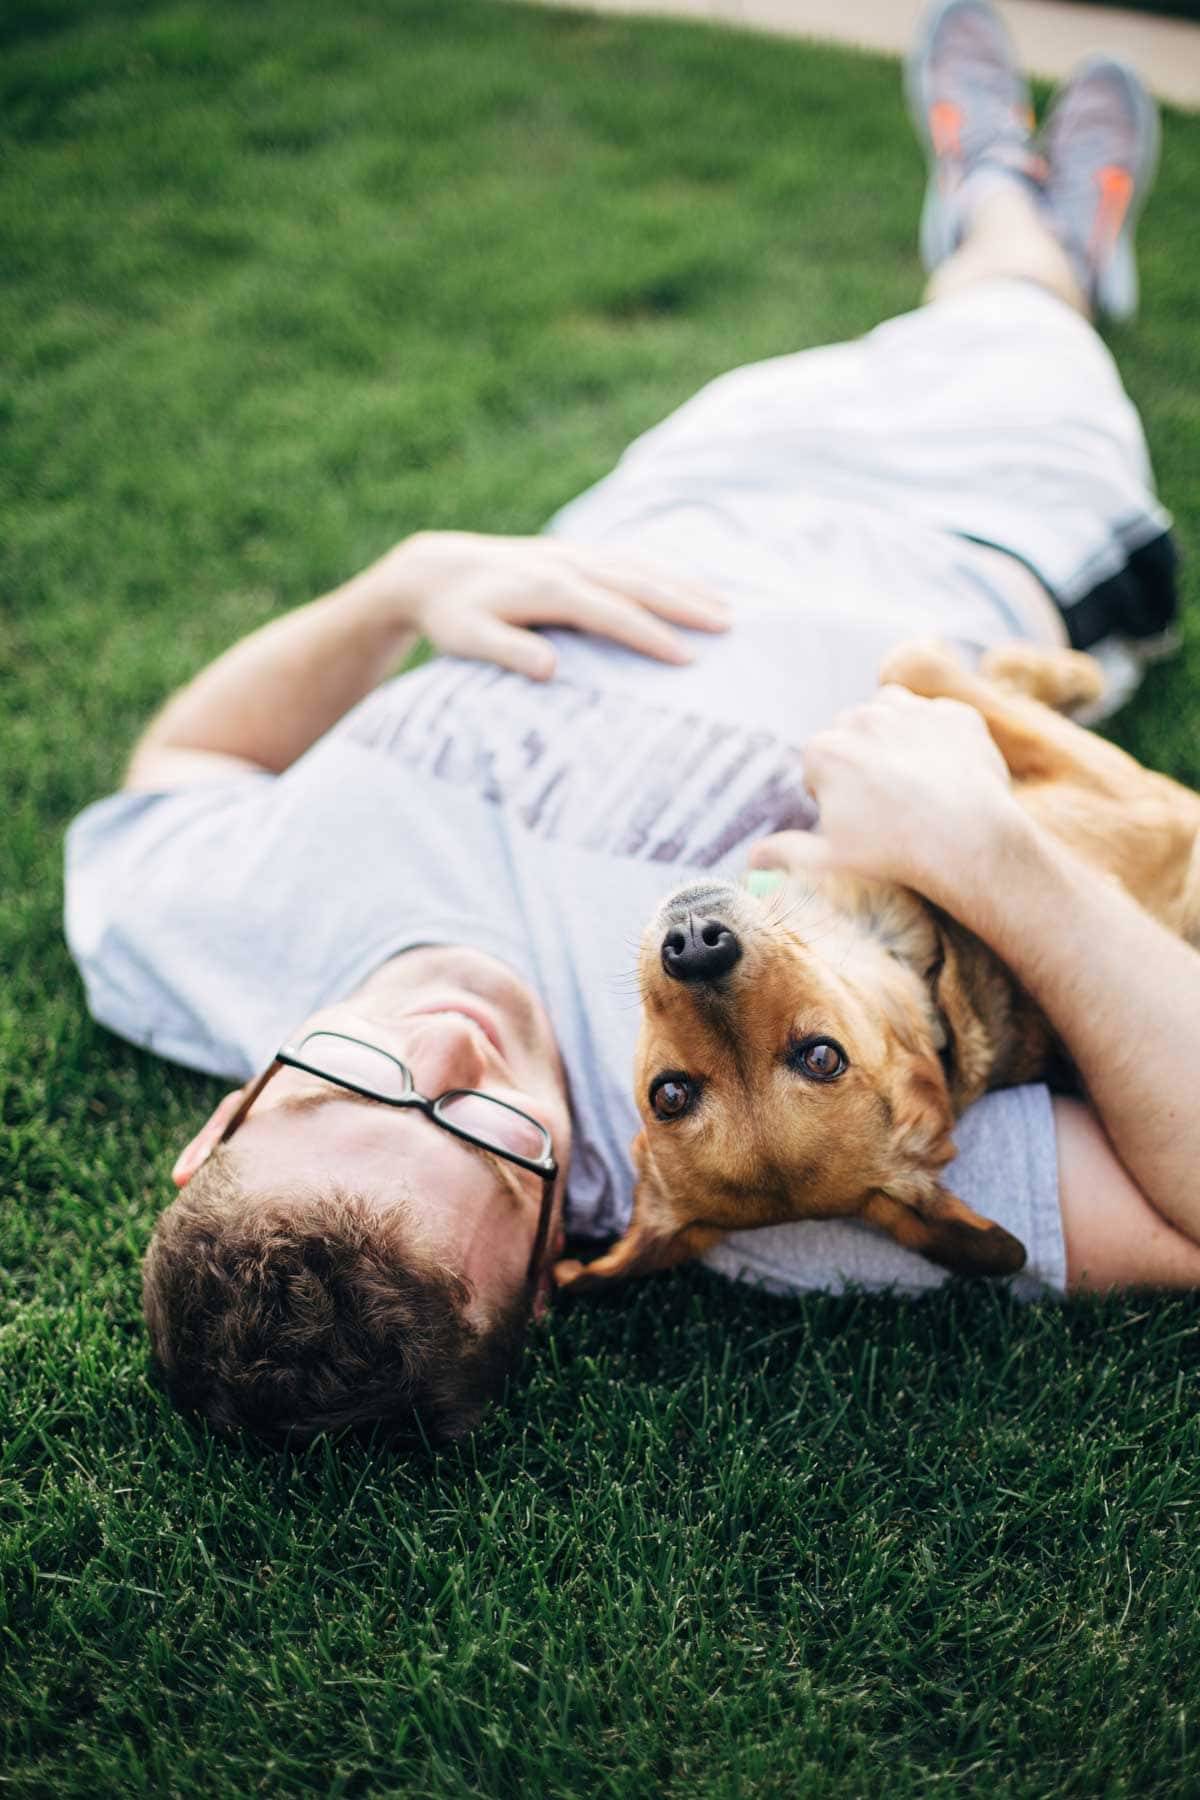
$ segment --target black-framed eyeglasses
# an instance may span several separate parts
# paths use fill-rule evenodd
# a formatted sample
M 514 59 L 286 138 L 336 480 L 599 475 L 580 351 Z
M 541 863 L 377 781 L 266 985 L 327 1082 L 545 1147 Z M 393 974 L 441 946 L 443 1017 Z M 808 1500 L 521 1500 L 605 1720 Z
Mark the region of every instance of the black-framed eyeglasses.
M 527 1285 L 534 1286 L 540 1273 L 549 1230 L 554 1184 L 559 1173 L 549 1132 L 539 1121 L 508 1103 L 479 1090 L 451 1089 L 432 1099 L 417 1092 L 410 1069 L 401 1060 L 371 1044 L 342 1033 L 320 1030 L 309 1033 L 295 1045 L 284 1044 L 266 1069 L 249 1085 L 219 1141 L 228 1142 L 274 1075 L 284 1066 L 296 1069 L 384 1105 L 418 1110 L 451 1135 L 542 1177 L 543 1193 L 537 1228 L 526 1273 Z

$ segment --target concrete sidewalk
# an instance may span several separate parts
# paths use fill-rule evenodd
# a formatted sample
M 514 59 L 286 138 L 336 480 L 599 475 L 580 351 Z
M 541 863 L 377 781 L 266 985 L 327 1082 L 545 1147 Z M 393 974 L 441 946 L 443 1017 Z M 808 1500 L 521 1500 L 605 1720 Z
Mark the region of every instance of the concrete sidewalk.
M 1161 100 L 1192 110 L 1200 109 L 1200 24 L 1097 6 L 1068 4 L 1063 0 L 997 0 L 998 9 L 1009 25 L 1023 63 L 1032 74 L 1060 80 L 1083 55 L 1099 50 L 1120 56 L 1134 65 Z M 830 40 L 901 55 L 910 43 L 913 22 L 923 9 L 923 0 L 524 0 L 528 3 L 567 5 L 581 10 L 691 18 L 784 35 Z

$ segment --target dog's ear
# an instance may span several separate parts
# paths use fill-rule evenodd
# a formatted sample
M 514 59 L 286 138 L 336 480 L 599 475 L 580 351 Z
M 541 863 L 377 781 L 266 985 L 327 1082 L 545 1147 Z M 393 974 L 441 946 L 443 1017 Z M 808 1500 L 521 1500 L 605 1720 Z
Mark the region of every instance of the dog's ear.
M 884 1229 L 899 1243 L 957 1274 L 975 1276 L 1013 1275 L 1026 1264 L 1026 1250 L 1019 1240 L 998 1224 L 979 1215 L 931 1177 L 915 1177 L 884 1190 L 876 1190 L 867 1196 L 861 1216 Z
M 860 1215 L 886 1230 L 900 1244 L 961 1275 L 1011 1275 L 1025 1265 L 1026 1251 L 1019 1241 L 1002 1227 L 978 1214 L 937 1181 L 937 1172 L 954 1158 L 952 1089 L 944 1068 L 928 1050 L 909 1057 L 893 1100 L 897 1147 L 906 1170 L 866 1196 Z M 943 972 L 961 1039 L 955 1042 L 958 1051 L 965 1040 L 971 1055 L 980 1022 L 960 977 L 960 965 L 951 945 Z
M 634 1164 L 638 1172 L 631 1223 L 623 1236 L 598 1258 L 586 1264 L 570 1258 L 556 1263 L 553 1280 L 560 1289 L 582 1290 L 672 1267 L 696 1256 L 726 1235 L 721 1230 L 681 1224 L 658 1181 L 646 1151 L 645 1132 L 639 1132 L 631 1147 Z
M 664 1270 L 694 1257 L 725 1235 L 722 1231 L 694 1227 L 666 1236 L 634 1223 L 611 1248 L 587 1264 L 570 1258 L 559 1261 L 554 1268 L 554 1281 L 559 1288 L 580 1291 L 637 1276 Z
M 996 1057 L 992 1037 L 980 1017 L 981 985 L 995 978 L 995 970 L 981 944 L 943 916 L 938 917 L 939 958 L 925 974 L 944 1034 L 944 1041 L 937 1047 L 948 1087 L 958 1113 L 984 1093 Z

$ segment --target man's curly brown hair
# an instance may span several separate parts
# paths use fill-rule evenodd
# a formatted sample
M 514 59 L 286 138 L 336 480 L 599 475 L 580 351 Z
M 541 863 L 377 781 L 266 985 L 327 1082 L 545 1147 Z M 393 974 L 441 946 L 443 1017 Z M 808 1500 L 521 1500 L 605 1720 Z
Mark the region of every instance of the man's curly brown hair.
M 516 1366 L 529 1317 L 524 1295 L 484 1332 L 465 1318 L 471 1291 L 464 1279 L 431 1263 L 415 1250 L 408 1212 L 401 1201 L 382 1209 L 368 1197 L 335 1191 L 247 1193 L 228 1150 L 219 1150 L 159 1218 L 143 1267 L 143 1304 L 154 1353 L 171 1397 L 183 1410 L 199 1412 L 224 1432 L 248 1431 L 272 1443 L 303 1442 L 324 1431 L 379 1426 L 389 1433 L 445 1442 L 469 1430 Z

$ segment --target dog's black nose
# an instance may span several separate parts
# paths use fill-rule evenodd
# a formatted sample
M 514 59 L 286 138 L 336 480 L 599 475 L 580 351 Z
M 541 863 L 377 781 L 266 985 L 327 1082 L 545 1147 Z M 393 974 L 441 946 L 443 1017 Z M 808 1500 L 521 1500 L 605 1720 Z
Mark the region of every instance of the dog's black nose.
M 664 936 L 661 952 L 662 965 L 668 977 L 685 982 L 696 982 L 714 980 L 728 973 L 741 957 L 742 947 L 735 933 L 720 920 L 689 913 L 685 921 L 672 926 Z

